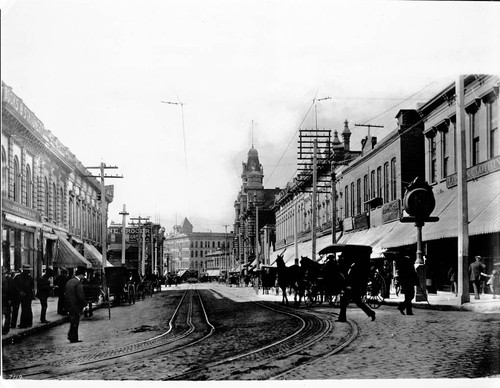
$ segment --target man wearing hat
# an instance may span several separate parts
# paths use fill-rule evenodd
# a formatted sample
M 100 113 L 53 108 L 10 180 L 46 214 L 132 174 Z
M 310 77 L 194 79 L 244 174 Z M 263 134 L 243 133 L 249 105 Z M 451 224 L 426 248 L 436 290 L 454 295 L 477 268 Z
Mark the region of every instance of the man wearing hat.
M 480 299 L 481 281 L 481 273 L 486 271 L 486 267 L 482 261 L 482 256 L 475 256 L 475 261 L 469 266 L 469 270 L 470 280 L 473 285 L 475 295 L 475 299 Z
M 11 320 L 11 303 L 12 299 L 11 295 L 12 293 L 12 280 L 8 274 L 6 268 L 2 266 L 2 308 L 3 320 L 2 333 L 3 335 L 7 334 L 10 330 Z
M 86 270 L 79 266 L 75 272 L 75 276 L 68 281 L 65 286 L 65 292 L 66 310 L 68 311 L 70 318 L 70 328 L 68 334 L 68 340 L 72 343 L 81 342 L 78 338 L 78 331 L 80 316 L 85 305 L 85 296 L 84 294 L 82 280 L 85 275 Z
M 47 301 L 49 297 L 52 286 L 49 279 L 53 277 L 53 270 L 49 267 L 42 276 L 38 279 L 37 286 L 37 292 L 36 297 L 40 300 L 41 308 L 40 323 L 49 323 L 46 318 L 46 314 L 48 305 Z
M 19 328 L 26 328 L 31 327 L 33 322 L 32 303 L 34 299 L 34 280 L 30 273 L 31 267 L 27 264 L 22 265 L 22 273 L 15 277 L 16 287 L 19 293 L 19 297 L 21 308 L 21 314 Z

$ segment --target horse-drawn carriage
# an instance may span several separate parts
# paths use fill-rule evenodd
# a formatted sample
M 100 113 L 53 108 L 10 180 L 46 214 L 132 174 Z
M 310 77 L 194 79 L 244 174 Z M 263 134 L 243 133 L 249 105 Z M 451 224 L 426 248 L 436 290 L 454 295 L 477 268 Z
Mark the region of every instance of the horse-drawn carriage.
M 370 258 L 372 247 L 363 245 L 333 244 L 321 249 L 318 253 L 322 257 L 318 262 L 306 257 L 301 257 L 300 265 L 285 266 L 282 255 L 278 255 L 277 261 L 278 282 L 283 294 L 283 303 L 288 303 L 286 288 L 293 288 L 295 295 L 295 303 L 300 304 L 302 297 L 307 305 L 312 305 L 316 303 L 328 302 L 332 304 L 339 304 L 341 296 L 347 287 L 352 287 L 348 278 L 350 267 L 355 263 L 364 268 L 363 273 L 363 279 L 357 279 L 356 287 L 363 287 L 363 298 L 370 307 L 378 308 L 383 301 L 385 293 L 385 283 L 383 277 L 373 264 Z
M 107 293 L 109 301 L 112 297 L 114 304 L 118 305 L 124 302 L 130 304 L 135 303 L 136 299 L 136 280 L 138 275 L 136 271 L 130 270 L 125 267 L 106 267 L 105 270 Z

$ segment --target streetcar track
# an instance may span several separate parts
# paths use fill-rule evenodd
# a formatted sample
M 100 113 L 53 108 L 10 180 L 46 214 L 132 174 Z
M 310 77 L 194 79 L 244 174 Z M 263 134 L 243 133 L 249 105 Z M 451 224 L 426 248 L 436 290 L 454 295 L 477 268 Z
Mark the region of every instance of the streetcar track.
M 192 377 L 198 373 L 202 373 L 210 368 L 212 374 L 214 374 L 214 367 L 220 366 L 244 360 L 264 362 L 271 359 L 275 359 L 278 353 L 281 359 L 297 353 L 319 341 L 331 330 L 332 326 L 330 319 L 322 319 L 308 311 L 306 312 L 300 311 L 305 318 L 299 315 L 297 310 L 285 307 L 277 308 L 268 304 L 260 302 L 253 302 L 257 305 L 279 313 L 285 314 L 299 319 L 301 323 L 301 327 L 293 333 L 286 337 L 252 351 L 241 354 L 235 355 L 219 360 L 203 364 L 195 368 L 191 368 L 179 374 L 169 376 L 164 380 L 179 380 L 188 377 Z M 211 377 L 206 380 L 223 379 L 219 376 Z
M 186 344 L 166 350 L 162 351 L 156 354 L 164 354 L 176 351 L 200 342 L 212 335 L 216 328 L 210 322 L 204 305 L 198 290 L 187 289 L 184 293 L 169 321 L 169 328 L 166 332 L 152 338 L 118 348 L 89 354 L 71 359 L 58 360 L 48 363 L 30 365 L 4 370 L 4 373 L 17 372 L 24 370 L 38 368 L 43 365 L 43 370 L 32 370 L 27 373 L 23 373 L 24 378 L 25 377 L 43 374 L 47 374 L 54 376 L 54 369 L 66 368 L 65 373 L 66 375 L 68 366 L 73 370 L 90 365 L 93 365 L 114 359 L 129 356 L 151 350 L 174 343 L 186 338 L 194 332 L 196 328 L 192 321 L 193 307 L 193 290 L 198 298 L 205 322 L 210 328 L 209 333 L 201 338 Z M 166 337 L 174 330 L 176 318 L 178 318 L 180 309 L 183 305 L 185 299 L 188 292 L 190 296 L 186 321 L 188 329 L 171 337 Z

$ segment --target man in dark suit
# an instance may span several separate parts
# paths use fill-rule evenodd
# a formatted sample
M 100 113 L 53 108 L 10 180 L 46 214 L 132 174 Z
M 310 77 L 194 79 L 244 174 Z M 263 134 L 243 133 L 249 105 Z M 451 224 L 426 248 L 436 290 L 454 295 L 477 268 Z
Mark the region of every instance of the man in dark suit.
M 40 323 L 49 323 L 46 318 L 46 314 L 48 305 L 47 301 L 50 295 L 51 288 L 50 278 L 54 277 L 53 276 L 53 271 L 51 268 L 47 268 L 44 274 L 38 279 L 37 286 L 37 292 L 36 297 L 40 300 L 41 308 Z
M 85 269 L 80 267 L 75 271 L 75 276 L 68 281 L 65 286 L 65 293 L 66 309 L 70 317 L 70 328 L 68 334 L 68 340 L 72 343 L 81 342 L 78 338 L 78 331 L 80 316 L 85 305 L 85 296 L 84 294 L 82 280 L 85 275 Z
M 19 293 L 19 296 L 21 308 L 21 314 L 19 328 L 27 328 L 32 326 L 33 320 L 32 306 L 32 302 L 35 298 L 34 294 L 34 280 L 30 273 L 31 267 L 27 264 L 22 265 L 22 273 L 14 278 L 14 282 Z
M 475 256 L 475 261 L 469 267 L 470 280 L 473 284 L 474 291 L 475 295 L 475 299 L 480 299 L 481 281 L 481 272 L 485 272 L 486 268 L 482 260 L 481 256 Z

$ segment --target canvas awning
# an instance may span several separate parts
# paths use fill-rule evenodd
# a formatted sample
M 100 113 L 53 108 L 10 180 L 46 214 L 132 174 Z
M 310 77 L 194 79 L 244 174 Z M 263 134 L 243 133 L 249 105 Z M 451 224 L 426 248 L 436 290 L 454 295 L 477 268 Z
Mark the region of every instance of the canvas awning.
M 491 174 L 468 184 L 468 222 L 469 236 L 500 232 L 500 214 L 496 209 L 500 209 L 500 180 L 498 174 Z M 439 216 L 439 221 L 425 224 L 422 229 L 422 240 L 427 241 L 458 237 L 458 212 L 457 187 L 445 190 L 441 193 L 435 193 L 436 207 L 431 216 Z M 417 237 L 417 231 L 413 223 L 403 223 L 397 222 L 397 227 L 384 237 L 380 244 L 384 248 L 392 248 L 416 243 Z
M 343 235 L 339 242 L 341 244 L 367 245 L 372 247 L 372 257 L 379 257 L 380 253 L 384 251 L 384 249 L 381 245 L 381 241 L 393 230 L 396 228 L 399 223 L 398 221 L 395 221 L 375 227 Z
M 84 256 L 88 261 L 92 263 L 92 268 L 95 269 L 102 269 L 102 255 L 93 245 L 86 243 L 84 243 Z M 106 262 L 106 267 L 111 267 L 113 266 L 107 259 Z
M 220 274 L 220 270 L 207 270 L 206 273 L 207 276 L 212 277 L 218 277 Z
M 62 232 L 56 231 L 56 233 L 59 237 L 58 241 L 58 245 L 57 254 L 54 260 L 54 264 L 60 267 L 73 268 L 80 267 L 92 268 L 92 264 L 86 259 L 72 246 L 70 242 L 66 240 L 67 234 Z

